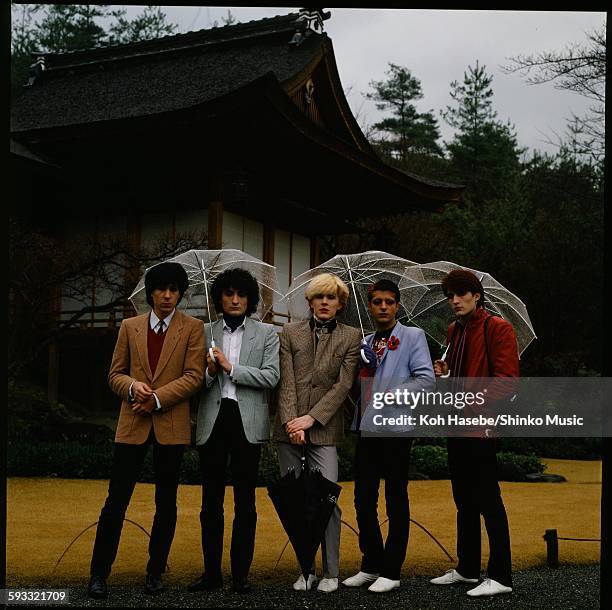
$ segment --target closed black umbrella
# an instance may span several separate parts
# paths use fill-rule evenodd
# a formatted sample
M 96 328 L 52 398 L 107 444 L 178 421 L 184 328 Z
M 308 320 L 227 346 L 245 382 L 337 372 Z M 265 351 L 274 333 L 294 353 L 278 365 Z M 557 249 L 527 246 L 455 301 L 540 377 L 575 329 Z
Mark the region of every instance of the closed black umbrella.
M 302 456 L 302 466 L 298 474 L 292 469 L 281 478 L 266 488 L 292 545 L 306 581 L 333 510 L 337 502 L 341 487 L 323 476 L 320 470 L 306 467 L 305 451 Z

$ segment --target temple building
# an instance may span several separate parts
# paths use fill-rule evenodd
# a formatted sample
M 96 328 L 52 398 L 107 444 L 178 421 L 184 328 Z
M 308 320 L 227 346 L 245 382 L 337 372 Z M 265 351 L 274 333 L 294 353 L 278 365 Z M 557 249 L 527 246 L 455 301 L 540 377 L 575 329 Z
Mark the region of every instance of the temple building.
M 209 249 L 239 248 L 276 266 L 281 290 L 286 289 L 292 278 L 320 262 L 319 236 L 356 232 L 354 220 L 418 209 L 439 210 L 443 205 L 460 201 L 462 188 L 402 172 L 384 163 L 368 143 L 346 101 L 338 73 L 331 40 L 323 28 L 331 13 L 304 9 L 291 14 L 133 43 L 60 54 L 37 53 L 30 78 L 11 110 L 11 153 L 14 175 L 20 184 L 20 211 L 55 236 L 68 241 L 77 235 L 93 240 L 121 237 L 134 249 L 165 234 L 172 237 L 195 228 L 207 232 Z M 120 318 L 134 314 L 127 303 L 83 319 L 49 351 L 49 393 L 51 397 L 78 395 L 85 390 L 99 392 L 97 400 L 108 400 L 106 373 Z M 62 289 L 57 295 L 57 320 L 66 320 L 84 303 Z M 86 300 L 91 306 L 109 301 L 109 296 L 93 279 Z M 273 320 L 279 324 L 287 320 L 282 304 L 276 304 Z M 94 362 L 86 358 L 93 348 L 103 352 Z M 76 382 L 73 369 L 84 361 L 83 373 Z

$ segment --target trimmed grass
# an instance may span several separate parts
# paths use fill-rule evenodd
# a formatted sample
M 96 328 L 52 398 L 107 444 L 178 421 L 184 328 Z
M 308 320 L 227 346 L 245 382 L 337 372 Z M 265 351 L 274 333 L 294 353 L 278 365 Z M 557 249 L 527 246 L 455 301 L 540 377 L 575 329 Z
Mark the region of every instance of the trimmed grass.
M 97 520 L 107 492 L 108 481 L 42 478 L 11 478 L 7 483 L 7 586 L 32 582 L 81 583 L 87 579 L 95 532 L 94 526 L 78 538 L 55 569 L 56 563 L 69 544 L 79 533 Z M 509 518 L 514 569 L 519 570 L 546 564 L 546 546 L 542 537 L 546 529 L 556 528 L 560 537 L 600 538 L 601 461 L 550 460 L 546 472 L 565 475 L 567 483 L 500 483 Z M 287 539 L 265 488 L 257 488 L 258 521 L 255 554 L 251 573 L 256 580 L 290 580 L 299 572 L 292 547 L 288 545 L 277 567 L 276 562 Z M 202 572 L 199 515 L 201 496 L 201 487 L 181 485 L 179 489 L 177 530 L 169 559 L 170 570 L 164 578 L 169 583 L 185 583 Z M 455 555 L 455 511 L 449 481 L 410 481 L 409 488 L 412 517 L 430 531 L 451 554 Z M 138 527 L 126 521 L 111 582 L 133 582 L 134 578 L 142 579 L 146 567 L 148 538 Z M 412 525 L 404 575 L 436 575 L 455 565 L 419 527 Z M 154 510 L 154 485 L 138 483 L 126 516 L 150 531 Z M 599 562 L 600 545 L 596 542 L 559 541 L 559 553 L 561 564 L 594 564 Z M 357 537 L 349 528 L 343 526 L 341 540 L 341 578 L 359 570 L 360 555 Z M 343 520 L 356 528 L 352 483 L 344 482 L 339 500 Z M 227 487 L 225 505 L 226 512 L 224 570 L 229 575 L 229 546 L 233 513 L 233 491 Z M 483 526 L 483 567 L 488 555 L 485 530 Z M 383 497 L 380 519 L 385 519 Z

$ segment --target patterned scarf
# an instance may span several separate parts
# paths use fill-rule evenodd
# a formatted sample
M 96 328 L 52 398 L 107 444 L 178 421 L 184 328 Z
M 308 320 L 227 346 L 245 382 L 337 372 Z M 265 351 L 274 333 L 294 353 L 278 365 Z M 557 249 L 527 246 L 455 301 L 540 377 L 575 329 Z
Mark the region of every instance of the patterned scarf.
M 337 319 L 335 318 L 325 321 L 320 320 L 313 316 L 309 322 L 311 330 L 314 330 L 316 345 L 318 345 L 321 335 L 327 333 L 331 333 L 337 326 Z

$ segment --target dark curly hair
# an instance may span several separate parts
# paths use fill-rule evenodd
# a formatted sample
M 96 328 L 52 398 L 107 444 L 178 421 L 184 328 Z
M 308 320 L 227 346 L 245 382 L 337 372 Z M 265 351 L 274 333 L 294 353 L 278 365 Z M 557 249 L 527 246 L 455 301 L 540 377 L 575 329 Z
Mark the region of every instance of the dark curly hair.
M 485 293 L 482 284 L 475 274 L 465 269 L 455 269 L 447 274 L 443 279 L 441 283 L 441 287 L 444 294 L 448 299 L 450 292 L 462 296 L 469 292 L 473 294 L 480 293 L 480 298 L 477 303 L 477 307 L 484 306 L 485 298 Z
M 244 292 L 247 296 L 247 306 L 246 315 L 250 315 L 256 312 L 260 298 L 258 282 L 250 272 L 241 268 L 233 268 L 225 271 L 218 275 L 213 281 L 211 288 L 211 297 L 218 314 L 222 313 L 221 299 L 224 290 L 232 289 Z
M 169 287 L 172 289 L 178 289 L 180 293 L 179 302 L 182 298 L 189 285 L 189 281 L 186 271 L 179 263 L 171 262 L 163 262 L 149 269 L 145 276 L 145 285 L 146 299 L 148 304 L 153 308 L 152 292 L 156 289 L 164 290 Z

